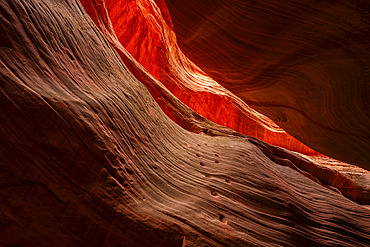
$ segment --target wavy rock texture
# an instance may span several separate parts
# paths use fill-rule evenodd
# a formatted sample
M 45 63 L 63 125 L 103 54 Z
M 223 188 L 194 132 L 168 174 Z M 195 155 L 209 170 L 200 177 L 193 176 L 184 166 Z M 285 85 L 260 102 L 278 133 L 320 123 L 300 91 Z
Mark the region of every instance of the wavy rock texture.
M 97 1 L 107 9 L 100 8 L 100 12 L 105 12 L 110 16 L 104 19 L 111 21 L 109 26 L 115 34 L 120 43 L 130 54 L 179 99 L 188 106 L 204 117 L 216 123 L 233 129 L 238 132 L 258 138 L 271 144 L 276 145 L 295 151 L 307 154 L 319 154 L 292 137 L 265 116 L 257 112 L 237 97 L 214 81 L 190 61 L 178 48 L 176 38 L 168 11 L 165 6 L 164 2 L 160 2 L 158 7 L 154 1 L 138 0 Z M 85 7 L 89 8 L 93 1 L 82 1 Z M 153 96 L 163 109 L 164 107 L 160 98 Z M 93 20 L 99 25 L 93 16 L 96 12 L 88 12 Z M 150 94 L 155 95 L 156 89 L 152 89 Z M 152 85 L 147 85 L 150 89 Z
M 132 58 L 130 54 L 125 50 L 115 34 L 105 3 L 101 0 L 97 1 L 89 1 L 81 0 L 82 3 L 87 12 L 96 24 L 120 55 L 122 59 L 136 77 L 147 86 L 154 98 L 160 105 L 164 112 L 184 128 L 192 132 L 214 136 L 223 134 L 240 135 L 239 133 L 223 128 L 216 127 L 206 119 L 191 111 L 174 97 L 160 81 L 156 80 L 147 73 L 142 73 L 145 69 Z M 337 166 L 322 166 L 322 164 L 300 156 L 299 154 L 289 155 L 288 160 L 293 161 L 288 165 L 292 168 L 298 170 L 313 180 L 321 184 L 340 191 L 345 196 L 350 199 L 362 204 L 370 204 L 370 188 L 366 185 L 370 182 L 369 171 L 364 171 L 357 176 L 356 179 L 348 175 L 348 171 L 358 173 L 358 171 L 355 167 L 345 163 L 341 163 L 348 169 L 343 173 L 343 169 L 336 170 Z M 279 163 L 286 165 L 286 161 L 281 159 L 287 158 L 285 152 L 276 147 L 268 147 L 268 155 L 278 156 Z M 284 139 L 280 139 L 284 145 L 296 143 L 295 147 L 302 147 L 301 144 Z M 268 136 L 268 131 L 259 129 L 263 134 L 258 136 Z M 143 47 L 142 40 L 135 40 L 139 47 Z M 319 156 L 325 159 L 332 163 L 338 161 L 325 157 Z M 147 41 L 145 47 L 150 47 L 154 45 Z M 201 103 L 204 98 L 202 93 L 198 99 Z M 146 11 L 146 8 L 140 8 L 140 13 Z M 303 145 L 302 151 L 308 151 Z M 284 137 L 285 133 L 281 133 L 280 137 Z M 131 6 L 126 4 L 120 7 L 124 7 Z M 276 135 L 273 135 L 272 140 L 275 140 Z M 169 68 L 170 64 L 163 66 Z M 183 58 L 186 64 L 187 59 Z M 138 1 L 133 6 L 137 6 Z M 175 69 L 170 73 L 175 73 Z M 188 74 L 196 73 L 193 71 Z M 145 49 L 141 49 L 144 53 Z M 231 117 L 227 115 L 223 117 Z
M 306 156 L 306 160 L 307 159 L 317 165 L 312 165 L 310 162 L 306 169 L 300 165 L 300 168 L 311 174 L 320 180 L 324 184 L 332 186 L 340 190 L 342 194 L 351 199 L 359 203 L 366 204 L 370 204 L 370 172 L 359 167 L 346 163 L 326 157 L 318 156 Z
M 290 134 L 320 153 L 340 160 L 359 165 L 369 170 L 370 158 L 370 121 L 368 93 L 368 85 L 370 57 L 369 40 L 370 34 L 369 1 L 310 1 L 298 0 L 280 1 L 276 0 L 262 1 L 249 1 L 239 0 L 227 1 L 165 0 L 168 6 L 181 49 L 194 63 L 219 83 L 239 97 L 252 107 L 270 118 Z
M 370 210 L 307 178 L 308 174 L 291 169 L 296 162 L 307 162 L 292 153 L 217 125 L 199 116 L 173 97 L 163 87 L 164 99 L 182 114 L 189 130 L 193 128 L 208 128 L 219 136 L 205 136 L 189 132 L 173 122 L 165 115 L 140 80 L 152 80 L 153 84 L 161 85 L 127 54 L 125 60 L 123 47 L 116 52 L 109 43 L 114 41 L 106 29 L 99 30 L 77 0 L 60 0 L 5 0 L 0 3 L 1 32 L 0 67 L 0 201 L 0 244 L 6 246 L 241 246 L 317 246 L 322 245 L 363 246 L 370 241 Z

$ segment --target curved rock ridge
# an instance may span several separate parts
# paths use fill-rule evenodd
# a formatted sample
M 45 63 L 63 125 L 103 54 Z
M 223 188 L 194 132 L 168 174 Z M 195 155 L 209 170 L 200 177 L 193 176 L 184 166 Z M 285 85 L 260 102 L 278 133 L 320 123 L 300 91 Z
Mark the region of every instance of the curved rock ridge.
M 306 156 L 304 157 L 316 165 L 309 165 L 313 168 L 304 170 L 309 172 L 316 177 L 321 177 L 320 181 L 327 185 L 330 185 L 339 189 L 343 195 L 359 203 L 365 204 L 369 204 L 370 200 L 370 172 L 359 167 L 346 163 L 326 157 L 318 156 Z M 344 179 L 339 176 L 335 176 L 335 171 L 342 175 L 343 175 Z M 329 173 L 334 175 L 328 175 Z
M 179 99 L 188 106 L 204 117 L 216 123 L 233 129 L 238 132 L 258 138 L 271 144 L 276 145 L 295 151 L 312 155 L 318 153 L 296 140 L 279 127 L 272 121 L 250 107 L 243 101 L 214 81 L 190 61 L 178 48 L 176 38 L 169 15 L 164 2 L 158 2 L 141 0 L 107 1 L 100 1 L 105 7 L 109 17 L 111 31 L 115 33 L 118 40 L 125 49 L 156 78 Z M 90 1 L 82 1 L 84 6 L 90 5 Z M 160 98 L 154 97 L 163 109 Z M 148 85 L 151 94 L 155 94 Z M 95 12 L 88 12 L 91 17 Z
M 164 0 L 169 9 L 180 48 L 192 61 L 216 81 L 239 97 L 256 110 L 270 118 L 291 135 L 322 154 L 370 169 L 370 129 L 368 85 L 370 57 L 369 40 L 370 34 L 369 1 L 323 1 L 287 0 L 250 1 L 238 0 L 228 1 Z
M 280 157 L 294 154 L 281 148 L 278 156 L 276 147 L 217 125 L 199 116 L 169 94 L 165 97 L 183 114 L 188 125 L 208 128 L 219 136 L 199 135 L 186 130 L 175 123 L 163 112 L 140 80 L 147 78 L 157 81 L 128 55 L 123 62 L 124 49 L 117 53 L 110 44 L 109 34 L 99 30 L 84 10 L 80 2 L 72 0 L 5 0 L 0 2 L 0 46 L 0 177 L 0 244 L 6 246 L 262 246 L 365 246 L 370 240 L 370 211 L 337 193 L 320 185 L 293 169 L 283 166 Z
M 192 132 L 214 136 L 228 134 L 241 136 L 240 134 L 224 128 L 220 129 L 220 126 L 216 127 L 207 120 L 191 111 L 169 92 L 163 84 L 147 73 L 142 73 L 145 69 L 125 50 L 116 36 L 109 18 L 108 11 L 103 1 L 89 1 L 81 0 L 82 3 L 87 12 L 96 24 L 120 55 L 122 59 L 129 68 L 131 72 L 145 84 L 153 96 L 160 105 L 164 112 L 184 128 Z M 336 166 L 329 166 L 323 167 L 318 163 L 300 156 L 299 154 L 295 155 L 286 155 L 285 151 L 281 151 L 277 148 L 267 145 L 268 155 L 280 164 L 287 165 L 286 159 L 289 160 L 288 166 L 300 172 L 309 178 L 323 185 L 341 192 L 346 197 L 358 203 L 365 204 L 370 204 L 370 189 L 366 184 L 370 183 L 369 171 L 362 172 L 353 182 L 352 176 L 348 176 L 348 172 L 344 172 L 335 170 Z M 357 172 L 353 166 L 347 165 L 347 169 Z M 318 156 L 332 161 L 330 162 L 336 162 L 335 160 L 322 156 Z M 283 154 L 283 158 L 278 156 Z M 264 143 L 263 147 L 267 147 Z

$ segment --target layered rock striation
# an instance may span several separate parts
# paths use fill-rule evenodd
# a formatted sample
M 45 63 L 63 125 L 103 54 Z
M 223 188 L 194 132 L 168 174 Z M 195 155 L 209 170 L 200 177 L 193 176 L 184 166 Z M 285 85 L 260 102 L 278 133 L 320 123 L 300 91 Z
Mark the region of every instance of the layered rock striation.
M 256 2 L 239 0 L 227 1 L 165 0 L 171 16 L 179 45 L 184 53 L 198 66 L 216 81 L 239 97 L 256 110 L 267 116 L 294 137 L 320 153 L 350 163 L 359 165 L 369 170 L 370 158 L 370 148 L 368 84 L 370 59 L 369 44 L 370 30 L 369 5 L 368 1 L 315 1 L 293 0 L 285 1 L 273 0 Z
M 104 6 L 97 2 L 91 2 L 90 9 L 95 11 L 98 27 L 86 12 L 79 1 L 71 0 L 5 0 L 0 3 L 0 46 L 0 186 L 0 244 L 6 246 L 259 246 L 313 246 L 326 245 L 363 246 L 370 241 L 370 210 L 344 197 L 339 193 L 323 186 L 298 168 L 292 169 L 297 162 L 310 162 L 291 152 L 215 124 L 197 114 L 177 99 L 139 64 L 129 54 L 116 39 L 98 9 Z M 161 109 L 144 84 L 156 87 L 166 103 L 167 110 L 183 121 L 181 127 L 171 120 Z M 207 135 L 198 134 L 200 129 L 207 129 Z
M 214 122 L 239 132 L 291 150 L 310 155 L 318 153 L 293 138 L 271 120 L 253 109 L 240 99 L 213 80 L 190 61 L 181 51 L 178 47 L 170 16 L 164 2 L 127 0 L 123 1 L 100 1 L 100 10 L 109 16 L 103 20 L 109 21 L 109 26 L 115 34 L 118 41 L 143 67 L 163 84 L 177 98 L 202 116 Z M 156 89 L 150 90 L 153 86 L 147 85 L 151 93 L 162 108 L 166 107 L 159 97 L 154 96 Z M 87 11 L 96 24 L 95 12 Z M 81 1 L 88 8 L 92 1 Z
M 166 114 L 173 120 L 186 129 L 196 133 L 211 135 L 220 135 L 220 131 L 216 130 L 204 119 L 190 111 L 180 103 L 178 99 L 168 92 L 167 88 L 172 86 L 166 86 L 146 73 L 141 73 L 145 69 L 132 58 L 125 49 L 115 33 L 114 26 L 120 26 L 121 39 L 127 47 L 127 40 L 131 40 L 129 35 L 123 35 L 125 29 L 123 27 L 128 26 L 128 34 L 132 33 L 131 25 L 118 22 L 121 20 L 134 20 L 143 16 L 150 20 L 154 11 L 157 18 L 162 24 L 169 21 L 165 14 L 161 14 L 161 12 L 154 2 L 146 2 L 152 5 L 152 9 L 145 5 L 140 5 L 139 2 L 116 2 L 109 7 L 115 12 L 121 9 L 129 12 L 121 15 L 117 14 L 112 15 L 117 18 L 116 25 L 113 25 L 109 16 L 109 9 L 102 0 L 98 1 L 83 1 L 82 3 L 87 12 L 113 46 L 118 52 L 125 63 L 136 76 L 144 83 Z M 336 170 L 335 166 L 329 167 L 323 167 L 315 162 L 309 161 L 297 154 L 298 158 L 294 158 L 294 163 L 293 169 L 298 169 L 312 179 L 327 186 L 338 189 L 347 197 L 361 204 L 370 204 L 370 191 L 367 182 L 363 183 L 356 182 L 346 173 Z M 192 64 L 185 56 L 175 56 L 171 53 L 163 54 L 164 51 L 168 51 L 169 47 L 176 48 L 178 54 L 182 54 L 178 49 L 174 38 L 169 42 L 163 42 L 161 53 L 155 52 L 156 56 L 162 57 L 162 67 L 167 68 L 165 72 L 158 63 L 158 58 L 151 63 L 141 58 L 145 57 L 140 53 L 146 54 L 154 47 L 156 42 L 151 41 L 143 42 L 145 35 L 140 34 L 141 29 L 149 31 L 143 33 L 151 37 L 153 33 L 157 33 L 161 40 L 166 40 L 160 32 L 154 28 L 151 22 L 142 21 L 138 23 L 147 28 L 139 28 L 137 31 L 140 35 L 135 34 L 132 43 L 136 42 L 141 52 L 136 54 L 141 61 L 158 75 L 161 75 L 155 72 L 159 70 L 163 73 L 161 78 L 166 81 L 166 78 L 172 78 L 174 74 L 182 72 L 196 78 L 197 72 L 194 70 L 185 70 L 189 67 L 174 66 L 170 61 L 177 59 L 182 64 Z M 277 131 L 278 135 L 268 127 L 262 128 L 260 124 L 261 128 L 257 128 L 255 134 L 271 141 L 280 140 L 281 145 L 287 147 L 303 147 L 302 151 L 306 153 L 313 154 L 313 150 L 308 149 L 303 145 L 288 136 L 284 133 Z M 208 102 L 208 96 L 202 91 L 194 101 L 204 105 L 204 98 Z M 360 176 L 363 181 L 369 181 L 368 172 L 364 171 Z M 223 112 L 223 118 L 233 119 L 232 114 Z M 206 86 L 205 81 L 197 80 L 198 85 Z M 218 106 L 222 109 L 222 105 L 215 105 L 215 102 L 210 102 L 211 107 Z M 178 81 L 185 84 L 189 84 L 189 80 Z M 254 117 L 261 115 L 254 111 Z M 281 153 L 280 151 L 272 151 L 276 154 Z M 128 15 L 132 12 L 137 15 Z M 242 102 L 234 96 L 230 95 L 239 101 Z M 232 133 L 228 129 L 226 133 Z M 353 166 L 349 165 L 346 167 L 350 168 Z M 252 129 L 247 128 L 247 132 Z M 180 63 L 173 62 L 175 65 Z M 246 104 L 247 110 L 250 109 Z M 276 139 L 277 135 L 281 138 Z M 186 85 L 182 87 L 187 89 Z

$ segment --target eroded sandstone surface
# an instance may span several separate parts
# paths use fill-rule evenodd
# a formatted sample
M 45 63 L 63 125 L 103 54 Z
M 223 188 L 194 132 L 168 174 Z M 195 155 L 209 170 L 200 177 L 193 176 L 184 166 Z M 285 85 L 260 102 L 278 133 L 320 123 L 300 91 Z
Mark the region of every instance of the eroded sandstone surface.
M 369 47 L 370 28 L 369 1 L 363 0 L 357 1 L 287 0 L 250 1 L 238 0 L 226 1 L 164 0 L 170 12 L 178 42 L 183 52 L 198 66 L 216 81 L 239 97 L 252 107 L 268 117 L 293 136 L 315 150 L 325 155 L 370 169 L 370 127 L 368 89 L 370 56 Z
M 0 3 L 1 14 L 0 85 L 0 244 L 6 246 L 259 246 L 317 246 L 322 245 L 363 246 L 370 241 L 370 210 L 343 196 L 341 192 L 296 166 L 301 163 L 308 167 L 314 162 L 287 150 L 277 147 L 216 124 L 197 114 L 171 94 L 169 90 L 130 55 L 118 40 L 103 12 L 95 11 L 96 18 L 89 16 L 80 2 L 73 0 L 28 0 L 24 1 L 6 0 Z M 161 97 L 166 107 L 164 112 L 153 98 L 150 84 Z M 99 1 L 91 1 L 91 11 L 104 7 Z M 180 124 L 176 124 L 165 113 L 177 117 Z

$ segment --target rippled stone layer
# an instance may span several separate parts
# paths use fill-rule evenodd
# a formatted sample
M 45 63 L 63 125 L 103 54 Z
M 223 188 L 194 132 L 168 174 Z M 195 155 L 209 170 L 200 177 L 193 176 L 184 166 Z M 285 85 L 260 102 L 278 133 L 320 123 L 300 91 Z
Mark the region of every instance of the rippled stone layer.
M 87 12 L 110 42 L 116 49 L 125 63 L 130 69 L 147 87 L 166 114 L 187 130 L 197 133 L 211 135 L 220 135 L 219 131 L 214 128 L 204 119 L 201 120 L 202 124 L 193 120 L 201 118 L 184 107 L 166 88 L 163 84 L 146 73 L 142 73 L 143 69 L 126 51 L 116 36 L 108 14 L 109 12 L 102 0 L 98 1 L 87 1 L 83 0 L 82 3 Z M 321 165 L 311 161 L 309 162 L 305 159 L 297 154 L 298 158 L 293 159 L 297 160 L 292 168 L 298 169 L 312 179 L 327 186 L 338 189 L 348 198 L 362 204 L 370 204 L 370 188 L 363 185 L 369 182 L 369 172 L 365 172 L 360 175 L 362 181 L 366 181 L 360 183 L 354 182 L 351 177 L 345 173 L 335 170 L 336 166 L 328 167 L 324 169 Z M 137 2 L 129 2 L 133 5 L 127 3 L 119 2 L 120 4 L 113 4 L 115 12 L 118 5 L 125 10 L 138 8 L 140 13 L 144 11 L 143 16 L 152 16 L 151 13 L 146 13 L 146 11 L 154 11 L 150 8 L 145 8 Z M 276 132 L 269 131 L 261 126 L 256 129 L 255 134 L 263 139 L 276 140 Z M 300 147 L 300 144 L 294 141 L 292 142 L 285 138 L 286 133 L 281 133 L 280 138 L 281 143 L 286 147 Z M 134 35 L 133 42 L 137 42 L 141 52 L 145 55 L 150 49 L 143 48 L 142 42 L 145 35 Z M 222 109 L 222 102 L 215 105 L 211 98 L 207 99 L 206 94 L 202 94 L 196 99 L 200 102 L 206 98 L 210 106 L 217 106 Z M 123 35 L 125 29 L 123 24 L 119 29 L 124 41 L 130 40 L 131 28 L 127 29 L 127 35 Z M 148 63 L 149 68 L 153 66 L 160 68 L 160 65 L 155 66 L 156 62 L 152 61 L 153 65 L 147 61 L 143 60 L 144 64 Z M 162 43 L 162 47 L 174 46 L 177 48 L 176 44 L 169 43 Z M 313 153 L 306 149 L 302 143 L 300 151 L 307 151 L 311 154 Z M 182 63 L 186 63 L 190 64 L 186 57 L 182 56 Z M 144 22 L 149 31 L 153 29 L 152 25 Z M 174 69 L 169 71 L 166 77 L 174 73 Z M 163 65 L 166 69 L 173 64 Z M 152 5 L 157 9 L 156 15 L 160 13 L 156 6 Z M 146 34 L 151 36 L 152 32 L 147 31 Z M 161 20 L 163 15 L 156 16 Z M 185 80 L 179 82 L 188 83 L 189 81 Z M 125 15 L 114 14 L 117 16 L 125 16 L 130 19 Z M 215 107 L 216 112 L 222 112 Z M 145 56 L 137 54 L 139 58 Z M 223 117 L 230 118 L 230 114 Z M 195 71 L 192 71 L 190 74 L 194 75 Z M 201 84 L 205 81 L 197 81 Z M 140 21 L 140 14 L 138 18 Z M 121 17 L 117 20 L 123 19 Z M 348 168 L 353 167 L 349 165 Z M 132 19 L 135 19 L 133 15 Z
M 295 0 L 281 1 L 277 0 L 255 1 L 234 0 L 230 1 L 165 0 L 169 9 L 179 44 L 183 52 L 198 66 L 219 83 L 239 97 L 252 107 L 267 116 L 293 136 L 322 154 L 370 169 L 370 121 L 369 114 L 368 85 L 370 57 L 369 40 L 370 34 L 369 1 L 316 1 Z
M 270 145 L 215 124 L 199 116 L 163 90 L 165 97 L 183 115 L 189 131 L 196 127 L 210 129 L 216 136 L 201 135 L 185 130 L 166 116 L 140 80 L 156 80 L 128 55 L 123 59 L 124 49 L 115 51 L 111 45 L 110 34 L 99 30 L 77 0 L 21 1 L 7 0 L 0 2 L 0 45 L 0 184 L 0 244 L 7 246 L 206 246 L 237 246 L 278 245 L 306 246 L 328 245 L 362 246 L 370 241 L 370 210 L 311 180 L 290 166 L 288 161 L 294 164 L 293 153 Z M 284 155 L 287 166 L 280 160 Z
M 132 56 L 180 100 L 202 116 L 214 122 L 240 132 L 263 140 L 271 144 L 280 146 L 295 151 L 312 155 L 318 153 L 295 139 L 269 119 L 253 109 L 240 99 L 213 80 L 196 66 L 179 50 L 169 14 L 164 2 L 158 2 L 142 0 L 129 0 L 107 1 L 99 0 L 99 11 L 110 16 L 103 20 L 110 21 L 109 26 L 116 35 L 119 42 Z M 96 24 L 95 11 L 87 11 Z M 146 85 L 154 96 L 156 89 L 152 85 Z M 83 0 L 83 5 L 89 9 L 92 2 Z M 158 97 L 153 96 L 162 108 L 166 108 Z

